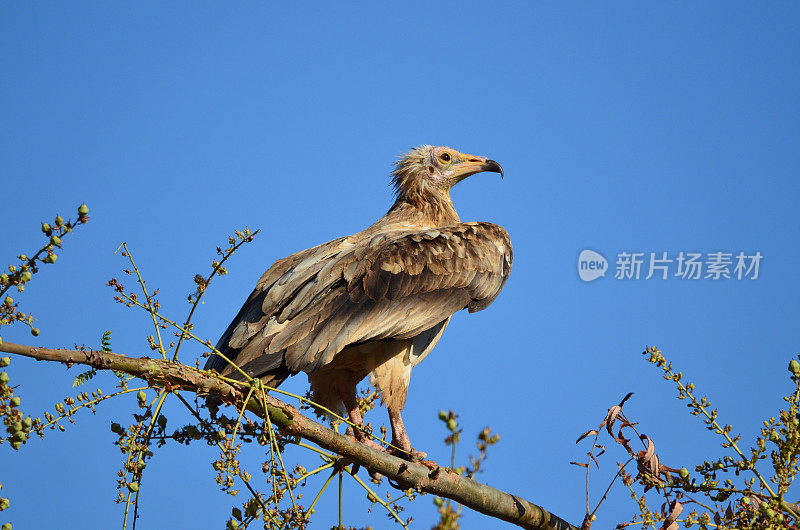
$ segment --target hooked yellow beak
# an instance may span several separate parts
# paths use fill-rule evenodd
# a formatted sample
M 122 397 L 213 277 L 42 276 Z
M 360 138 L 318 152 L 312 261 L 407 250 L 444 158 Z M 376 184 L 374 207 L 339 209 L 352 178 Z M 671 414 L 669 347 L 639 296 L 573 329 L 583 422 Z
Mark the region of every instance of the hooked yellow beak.
M 499 163 L 493 160 L 478 156 L 468 155 L 463 155 L 463 162 L 456 166 L 454 175 L 457 182 L 471 175 L 481 172 L 495 172 L 501 174 L 501 180 L 503 177 L 503 170 Z

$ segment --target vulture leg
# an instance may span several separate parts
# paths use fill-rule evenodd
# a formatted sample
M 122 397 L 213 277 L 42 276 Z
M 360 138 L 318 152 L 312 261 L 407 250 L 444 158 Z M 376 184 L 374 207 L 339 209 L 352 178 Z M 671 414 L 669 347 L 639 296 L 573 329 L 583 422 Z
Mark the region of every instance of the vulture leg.
M 358 427 L 363 427 L 363 418 L 359 409 L 356 397 L 356 386 L 354 383 L 350 391 L 341 393 L 340 397 L 345 407 L 349 421 Z M 354 428 L 348 425 L 347 434 L 354 436 L 356 440 L 377 450 L 384 451 L 384 448 L 378 444 L 359 428 Z M 348 458 L 340 457 L 334 467 L 340 471 L 353 462 Z M 376 480 L 382 479 L 382 475 L 376 472 L 368 470 L 370 477 Z M 354 464 L 352 472 L 357 473 L 359 468 L 358 464 Z
M 363 419 L 356 398 L 356 386 L 353 384 L 351 391 L 343 392 L 340 396 L 347 412 L 348 419 L 355 425 L 359 427 L 364 427 Z M 361 429 L 348 427 L 348 432 L 354 434 L 355 439 L 375 449 L 383 451 L 382 447 L 374 441 L 364 432 Z
M 389 418 L 392 429 L 392 440 L 391 445 L 401 450 L 399 451 L 391 447 L 388 451 L 398 457 L 408 460 L 416 462 L 423 460 L 427 457 L 427 454 L 413 449 L 411 445 L 410 441 L 402 420 L 400 409 L 392 407 L 388 407 Z

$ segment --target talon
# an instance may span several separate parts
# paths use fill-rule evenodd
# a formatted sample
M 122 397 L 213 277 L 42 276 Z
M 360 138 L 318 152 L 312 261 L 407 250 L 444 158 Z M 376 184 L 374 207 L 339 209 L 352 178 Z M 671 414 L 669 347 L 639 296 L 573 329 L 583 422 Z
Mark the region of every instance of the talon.
M 416 450 L 412 448 L 411 453 L 411 461 L 417 463 L 425 461 L 427 457 L 427 453 L 419 451 Z
M 385 452 L 385 449 L 380 445 L 371 439 L 367 438 L 360 442 L 378 451 Z M 367 470 L 371 479 L 375 481 L 379 481 L 383 478 L 382 474 L 369 470 Z M 355 467 L 354 472 L 355 474 Z
M 339 456 L 334 462 L 334 470 L 337 472 L 343 472 L 347 466 L 352 466 L 351 470 L 351 474 L 356 475 L 360 469 L 361 465 L 355 462 L 352 458 Z M 370 439 L 359 440 L 360 442 L 378 451 L 385 452 L 384 448 L 372 440 Z M 382 474 L 367 469 L 370 477 L 374 480 L 380 481 L 383 478 Z

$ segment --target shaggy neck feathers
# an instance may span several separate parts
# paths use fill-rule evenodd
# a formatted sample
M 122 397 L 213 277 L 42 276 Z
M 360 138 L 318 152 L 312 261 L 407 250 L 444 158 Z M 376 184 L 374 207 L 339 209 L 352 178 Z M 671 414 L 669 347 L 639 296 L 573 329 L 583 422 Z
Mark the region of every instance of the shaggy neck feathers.
M 436 227 L 449 225 L 461 222 L 450 198 L 448 189 L 436 185 L 428 174 L 428 166 L 426 162 L 431 149 L 428 145 L 413 150 L 397 162 L 392 175 L 392 184 L 397 198 L 386 216 L 397 217 L 417 223 Z

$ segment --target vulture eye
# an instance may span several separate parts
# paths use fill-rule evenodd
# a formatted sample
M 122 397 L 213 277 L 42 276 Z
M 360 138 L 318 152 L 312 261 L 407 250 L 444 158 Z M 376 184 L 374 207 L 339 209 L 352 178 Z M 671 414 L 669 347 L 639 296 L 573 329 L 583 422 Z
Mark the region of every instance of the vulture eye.
M 448 162 L 451 160 L 451 156 L 449 153 L 445 152 L 440 155 L 440 159 L 444 162 Z

